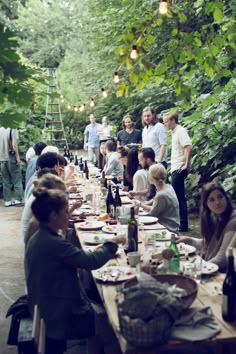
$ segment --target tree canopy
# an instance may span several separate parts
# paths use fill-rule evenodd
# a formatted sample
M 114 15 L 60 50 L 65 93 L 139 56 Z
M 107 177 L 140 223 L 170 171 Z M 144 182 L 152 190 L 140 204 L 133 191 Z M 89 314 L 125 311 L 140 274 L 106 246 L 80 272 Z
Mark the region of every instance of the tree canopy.
M 158 14 L 159 1 L 141 0 L 96 0 L 92 2 L 88 0 L 43 0 L 29 0 L 27 1 L 12 1 L 14 12 L 5 16 L 19 38 L 20 50 L 29 61 L 41 67 L 52 66 L 57 67 L 60 80 L 60 94 L 65 95 L 64 116 L 69 142 L 76 144 L 81 136 L 89 113 L 94 111 L 99 119 L 106 114 L 119 129 L 123 115 L 128 112 L 134 115 L 139 127 L 141 123 L 141 109 L 150 104 L 160 113 L 166 110 L 179 111 L 181 118 L 181 123 L 187 127 L 193 140 L 193 151 L 192 170 L 188 180 L 191 195 L 196 197 L 202 184 L 219 176 L 227 190 L 235 193 L 236 180 L 235 173 L 236 140 L 235 136 L 236 116 L 236 3 L 224 0 L 168 1 L 169 10 L 166 16 Z M 66 110 L 69 102 L 72 106 L 86 103 L 86 109 L 83 113 Z M 138 57 L 134 62 L 129 55 L 133 45 L 137 45 Z M 118 84 L 113 83 L 113 74 L 118 68 L 120 79 Z M 102 98 L 101 88 L 105 88 L 108 93 L 108 98 Z M 88 103 L 92 97 L 97 105 L 92 109 Z M 37 108 L 43 112 L 43 108 L 40 103 Z

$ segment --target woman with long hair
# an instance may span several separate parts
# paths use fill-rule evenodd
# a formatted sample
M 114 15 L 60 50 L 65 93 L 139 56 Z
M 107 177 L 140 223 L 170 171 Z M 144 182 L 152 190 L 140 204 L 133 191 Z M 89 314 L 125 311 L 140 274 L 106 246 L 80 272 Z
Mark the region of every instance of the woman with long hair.
M 236 230 L 236 213 L 228 196 L 224 189 L 219 183 L 213 182 L 214 183 L 209 183 L 203 186 L 201 198 L 200 217 L 200 230 L 202 238 L 198 239 L 189 237 L 182 237 L 178 240 L 192 245 L 202 251 L 202 255 L 205 260 L 214 263 L 218 265 L 220 270 L 224 271 L 227 265 L 226 250 L 234 235 Z
M 94 315 L 92 307 L 80 282 L 78 277 L 77 268 L 91 270 L 99 268 L 114 256 L 117 250 L 117 243 L 125 241 L 119 237 L 114 238 L 114 242 L 110 241 L 104 243 L 102 247 L 93 252 L 86 252 L 74 246 L 60 235 L 58 231 L 67 227 L 69 216 L 68 198 L 63 190 L 41 188 L 37 188 L 33 191 L 35 198 L 32 204 L 32 211 L 39 223 L 39 230 L 32 236 L 27 245 L 25 255 L 25 274 L 28 293 L 28 302 L 30 311 L 33 316 L 33 309 L 35 304 L 37 304 L 42 318 L 44 319 L 46 326 L 46 354 L 62 354 L 66 349 L 66 340 L 73 338 L 85 338 L 94 335 Z
M 153 216 L 158 217 L 160 223 L 164 226 L 169 230 L 173 232 L 177 232 L 179 227 L 179 206 L 177 197 L 175 192 L 173 188 L 170 184 L 166 184 L 167 172 L 165 168 L 162 164 L 158 163 L 159 164 L 154 164 L 149 168 L 149 172 L 148 177 L 150 183 L 156 187 L 156 194 L 154 198 L 152 206 L 150 206 L 145 203 L 141 203 L 140 206 L 145 210 L 149 211 L 149 214 Z

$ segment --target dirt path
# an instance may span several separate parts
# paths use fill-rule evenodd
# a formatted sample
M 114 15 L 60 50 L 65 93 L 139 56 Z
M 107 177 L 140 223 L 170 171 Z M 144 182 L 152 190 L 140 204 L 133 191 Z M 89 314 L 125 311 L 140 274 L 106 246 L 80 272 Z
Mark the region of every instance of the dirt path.
M 25 287 L 24 282 L 23 257 L 24 249 L 22 241 L 21 243 L 20 234 L 20 220 L 23 207 L 11 207 L 7 208 L 3 206 L 3 201 L 0 199 L 0 340 L 1 354 L 5 354 L 16 353 L 16 348 L 12 346 L 8 346 L 6 343 L 9 329 L 10 319 L 6 319 L 5 316 L 8 308 L 19 296 L 23 295 Z

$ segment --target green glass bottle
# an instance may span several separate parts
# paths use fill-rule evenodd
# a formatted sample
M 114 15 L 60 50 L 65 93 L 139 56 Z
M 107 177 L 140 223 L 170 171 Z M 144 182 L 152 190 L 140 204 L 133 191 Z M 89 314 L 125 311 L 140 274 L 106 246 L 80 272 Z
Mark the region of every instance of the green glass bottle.
M 179 273 L 180 271 L 180 256 L 178 248 L 176 244 L 175 234 L 173 232 L 171 235 L 171 242 L 169 247 L 174 253 L 174 255 L 169 261 L 168 271 L 172 273 Z

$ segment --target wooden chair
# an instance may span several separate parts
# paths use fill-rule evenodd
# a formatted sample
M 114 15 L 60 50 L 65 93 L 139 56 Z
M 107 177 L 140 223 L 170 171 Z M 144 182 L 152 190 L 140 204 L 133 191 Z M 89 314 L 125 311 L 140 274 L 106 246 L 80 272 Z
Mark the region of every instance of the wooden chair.
M 18 336 L 18 354 L 45 354 L 46 329 L 45 323 L 43 319 L 41 318 L 39 308 L 35 304 L 34 309 L 33 321 L 31 318 L 25 318 L 21 320 L 20 325 Z

